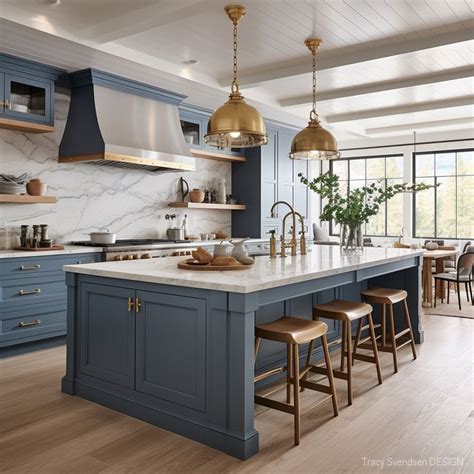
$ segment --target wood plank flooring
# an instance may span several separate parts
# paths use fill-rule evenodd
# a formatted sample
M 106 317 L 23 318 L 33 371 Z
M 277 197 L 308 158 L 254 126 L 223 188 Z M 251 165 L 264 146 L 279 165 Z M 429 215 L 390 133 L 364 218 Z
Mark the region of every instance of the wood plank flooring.
M 354 369 L 354 405 L 348 408 L 345 381 L 336 381 L 341 411 L 339 417 L 333 418 L 331 403 L 324 395 L 311 391 L 302 392 L 302 438 L 299 447 L 293 447 L 292 416 L 261 407 L 256 408 L 256 427 L 260 434 L 260 453 L 247 461 L 241 461 L 182 437 L 81 399 L 60 393 L 60 380 L 64 372 L 65 348 L 60 347 L 0 360 L 0 472 L 33 473 L 69 473 L 188 472 L 207 473 L 238 472 L 291 473 L 368 472 L 381 470 L 374 462 L 385 462 L 383 469 L 392 472 L 474 472 L 473 440 L 474 436 L 473 361 L 474 321 L 467 319 L 424 316 L 425 344 L 417 347 L 419 355 L 418 361 L 412 361 L 410 347 L 403 349 L 399 356 L 399 374 L 393 375 L 391 354 L 381 353 L 383 385 L 378 386 L 374 365 L 356 361 Z M 394 461 L 405 463 L 415 460 L 433 461 L 447 457 L 452 464 L 411 467 L 393 466 Z M 335 353 L 334 364 L 339 359 Z

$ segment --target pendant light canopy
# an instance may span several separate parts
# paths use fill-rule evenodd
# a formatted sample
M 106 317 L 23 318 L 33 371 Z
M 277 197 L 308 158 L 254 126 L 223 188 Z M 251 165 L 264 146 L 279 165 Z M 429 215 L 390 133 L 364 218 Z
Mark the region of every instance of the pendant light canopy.
M 325 160 L 338 158 L 340 155 L 338 151 L 336 140 L 332 134 L 321 126 L 316 110 L 316 52 L 322 40 L 315 38 L 305 40 L 305 44 L 311 52 L 313 61 L 312 75 L 312 86 L 313 90 L 312 103 L 312 109 L 310 113 L 310 120 L 307 127 L 298 133 L 293 139 L 289 156 L 291 159 L 302 160 Z
M 225 7 L 226 12 L 233 24 L 233 78 L 229 100 L 215 111 L 209 120 L 207 133 L 204 138 L 206 144 L 217 147 L 229 149 L 234 148 L 243 148 L 260 146 L 266 144 L 268 140 L 263 119 L 257 110 L 253 107 L 245 103 L 244 99 L 240 93 L 237 81 L 237 25 L 239 21 L 245 14 L 246 10 L 243 6 L 237 5 L 230 5 Z

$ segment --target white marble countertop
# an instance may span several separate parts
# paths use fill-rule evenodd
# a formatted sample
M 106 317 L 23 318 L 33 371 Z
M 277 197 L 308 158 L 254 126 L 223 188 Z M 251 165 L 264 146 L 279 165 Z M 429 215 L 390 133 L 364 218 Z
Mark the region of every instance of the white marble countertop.
M 101 247 L 78 246 L 72 245 L 64 245 L 64 250 L 57 250 L 33 251 L 11 250 L 13 249 L 5 250 L 0 250 L 0 259 L 12 258 L 25 257 L 30 257 L 62 255 L 72 254 L 91 253 L 95 253 L 103 251 Z
M 301 256 L 271 259 L 267 256 L 257 257 L 253 266 L 247 270 L 232 272 L 202 272 L 182 270 L 177 268 L 177 263 L 184 257 L 174 257 L 146 260 L 107 262 L 91 264 L 69 265 L 64 267 L 65 271 L 96 276 L 197 288 L 243 293 L 247 293 L 324 277 L 345 272 L 402 260 L 424 254 L 421 250 L 386 248 L 366 248 L 361 255 L 349 254 L 341 254 L 339 246 L 315 246 L 312 252 L 305 256 Z

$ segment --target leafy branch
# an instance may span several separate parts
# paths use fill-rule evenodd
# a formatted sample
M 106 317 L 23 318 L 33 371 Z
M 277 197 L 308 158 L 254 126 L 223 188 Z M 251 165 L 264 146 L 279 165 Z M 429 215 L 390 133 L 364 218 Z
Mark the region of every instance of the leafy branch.
M 369 218 L 377 214 L 381 205 L 398 194 L 420 192 L 435 187 L 424 183 L 407 185 L 407 183 L 390 185 L 385 186 L 381 181 L 359 188 L 347 192 L 347 195 L 341 193 L 341 187 L 339 181 L 339 177 L 328 172 L 322 174 L 310 181 L 301 173 L 298 174 L 300 181 L 326 201 L 320 217 L 322 221 L 334 221 L 339 224 L 358 225 L 369 221 Z

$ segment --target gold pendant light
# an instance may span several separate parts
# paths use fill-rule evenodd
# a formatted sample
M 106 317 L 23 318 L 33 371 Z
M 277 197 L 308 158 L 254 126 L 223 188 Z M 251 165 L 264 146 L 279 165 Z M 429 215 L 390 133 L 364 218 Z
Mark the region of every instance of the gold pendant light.
M 257 110 L 253 107 L 245 103 L 244 99 L 240 93 L 237 81 L 237 25 L 240 19 L 245 15 L 246 11 L 245 7 L 238 5 L 230 5 L 225 7 L 226 12 L 233 24 L 233 78 L 229 100 L 215 111 L 209 120 L 207 133 L 204 138 L 206 144 L 224 149 L 254 147 L 267 144 L 268 139 L 263 119 Z
M 316 110 L 316 52 L 322 40 L 315 38 L 305 40 L 305 44 L 312 53 L 313 64 L 312 89 L 313 87 L 312 105 L 312 109 L 310 113 L 310 120 L 307 127 L 298 133 L 293 139 L 289 156 L 291 159 L 302 160 L 319 160 L 334 159 L 340 156 L 338 149 L 336 140 L 332 134 L 321 126 Z

